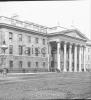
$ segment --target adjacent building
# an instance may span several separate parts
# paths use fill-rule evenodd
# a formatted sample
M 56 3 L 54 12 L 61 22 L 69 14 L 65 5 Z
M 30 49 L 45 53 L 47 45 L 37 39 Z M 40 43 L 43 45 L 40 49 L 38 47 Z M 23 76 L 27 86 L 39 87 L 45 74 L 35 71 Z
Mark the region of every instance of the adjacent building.
M 83 35 L 79 30 L 75 29 L 69 29 L 62 27 L 59 26 L 50 28 L 30 22 L 21 21 L 16 19 L 15 19 L 2 16 L 0 18 L 0 47 L 2 47 L 4 40 L 8 48 L 5 52 L 5 56 L 3 53 L 3 51 L 4 50 L 0 49 L 0 68 L 2 68 L 6 67 L 11 72 L 20 72 L 24 71 L 28 72 L 35 71 L 55 71 L 68 72 L 66 71 L 75 72 L 80 72 L 85 71 L 88 69 L 90 69 L 91 63 L 91 44 L 89 43 L 88 42 L 88 38 Z M 4 55 L 6 59 L 4 63 L 2 59 L 3 55 Z M 89 52 L 89 56 L 88 54 Z

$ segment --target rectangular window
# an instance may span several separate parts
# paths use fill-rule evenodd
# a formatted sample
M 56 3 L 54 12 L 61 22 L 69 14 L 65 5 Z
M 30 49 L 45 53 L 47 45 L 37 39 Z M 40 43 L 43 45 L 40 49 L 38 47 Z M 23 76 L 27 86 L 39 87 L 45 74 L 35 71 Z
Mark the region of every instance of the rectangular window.
M 23 46 L 19 45 L 19 55 L 22 55 L 23 53 Z
M 45 69 L 45 62 L 43 62 L 43 66 Z
M 9 32 L 9 40 L 12 40 L 13 38 L 13 33 L 11 32 Z
M 29 57 L 31 54 L 30 47 L 26 47 L 26 53 Z
M 35 56 L 38 56 L 39 52 L 38 48 L 35 48 Z
M 13 45 L 9 45 L 9 54 L 13 54 Z
M 28 67 L 31 67 L 31 62 L 28 62 Z
M 10 68 L 13 68 L 13 61 L 10 60 L 9 63 Z
M 22 61 L 19 61 L 19 68 L 22 68 Z
M 35 38 L 35 43 L 38 43 L 39 42 L 39 38 Z
M 18 35 L 19 41 L 22 41 L 22 34 L 20 34 Z
M 43 45 L 45 45 L 45 39 L 43 39 Z
M 31 36 L 28 36 L 28 43 L 32 42 L 31 41 Z
M 38 67 L 38 62 L 36 62 L 36 67 Z

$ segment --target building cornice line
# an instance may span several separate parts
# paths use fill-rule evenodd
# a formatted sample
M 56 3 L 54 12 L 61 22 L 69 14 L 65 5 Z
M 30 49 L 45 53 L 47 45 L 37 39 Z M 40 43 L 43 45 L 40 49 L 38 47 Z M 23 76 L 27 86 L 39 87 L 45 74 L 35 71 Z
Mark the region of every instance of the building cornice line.
M 48 34 L 39 32 L 32 30 L 28 29 L 19 27 L 18 26 L 10 25 L 2 23 L 0 23 L 0 27 L 5 28 L 3 27 L 12 28 L 16 30 L 18 30 L 24 32 L 24 31 L 28 33 L 30 33 L 30 32 L 34 34 L 32 35 L 36 34 L 34 35 L 41 35 L 46 36 Z

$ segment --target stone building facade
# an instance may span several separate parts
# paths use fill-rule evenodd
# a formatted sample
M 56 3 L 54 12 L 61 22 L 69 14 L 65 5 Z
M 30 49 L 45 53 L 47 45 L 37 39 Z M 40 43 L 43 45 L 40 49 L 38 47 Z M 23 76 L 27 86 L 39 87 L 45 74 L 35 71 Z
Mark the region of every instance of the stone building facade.
M 87 63 L 86 56 L 86 49 L 88 45 L 87 44 L 88 39 L 79 31 L 76 29 L 67 29 L 59 26 L 57 27 L 53 27 L 51 28 L 40 25 L 34 23 L 21 21 L 16 19 L 9 18 L 1 16 L 0 19 L 0 47 L 2 47 L 3 43 L 3 41 L 5 41 L 8 48 L 5 53 L 5 56 L 3 53 L 2 49 L 0 49 L 0 68 L 6 67 L 11 72 L 20 72 L 24 70 L 28 72 L 35 71 L 60 71 L 65 72 L 70 71 L 70 72 L 74 71 L 75 72 L 79 72 L 86 71 L 86 65 L 89 65 L 88 69 L 91 66 Z M 5 63 L 2 64 L 3 61 L 2 60 L 3 54 L 6 58 Z

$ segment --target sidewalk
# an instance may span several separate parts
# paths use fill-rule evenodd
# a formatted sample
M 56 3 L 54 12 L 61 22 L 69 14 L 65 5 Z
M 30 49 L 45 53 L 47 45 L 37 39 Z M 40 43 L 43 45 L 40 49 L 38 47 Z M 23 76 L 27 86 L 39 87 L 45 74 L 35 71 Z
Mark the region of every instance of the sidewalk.
M 47 74 L 51 73 L 50 74 L 55 72 L 37 72 L 35 73 L 7 73 L 7 75 L 6 76 L 2 74 L 0 74 L 0 80 L 5 80 L 18 79 L 22 76 L 32 75 L 39 74 Z

